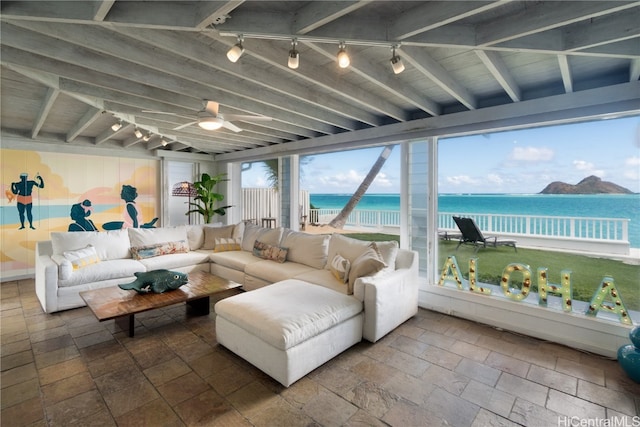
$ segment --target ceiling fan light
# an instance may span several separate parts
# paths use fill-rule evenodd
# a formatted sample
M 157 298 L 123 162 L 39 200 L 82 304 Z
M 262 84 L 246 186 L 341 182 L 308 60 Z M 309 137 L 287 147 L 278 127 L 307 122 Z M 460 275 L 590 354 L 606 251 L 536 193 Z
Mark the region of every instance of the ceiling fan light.
M 221 128 L 223 124 L 223 120 L 217 117 L 201 117 L 198 121 L 198 125 L 202 128 L 206 130 L 216 130 Z
M 340 68 L 347 68 L 350 64 L 350 59 L 346 51 L 344 43 L 341 43 L 340 46 L 337 56 L 337 58 L 338 64 Z
M 238 41 L 235 45 L 231 47 L 227 53 L 227 58 L 233 63 L 237 62 L 238 60 L 242 55 L 244 51 L 244 48 L 242 44 L 242 37 L 238 37 Z

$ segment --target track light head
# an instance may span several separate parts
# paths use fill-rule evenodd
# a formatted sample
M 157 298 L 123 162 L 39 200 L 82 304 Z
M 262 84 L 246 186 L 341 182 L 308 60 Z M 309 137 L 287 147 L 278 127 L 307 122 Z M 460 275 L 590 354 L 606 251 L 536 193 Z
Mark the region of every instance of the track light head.
M 143 137 L 143 133 L 137 128 L 135 128 L 134 133 L 135 137 L 139 139 Z
M 227 53 L 227 56 L 230 61 L 234 63 L 238 61 L 238 60 L 242 55 L 244 51 L 244 48 L 242 42 L 243 42 L 243 38 L 242 36 L 238 36 L 238 41 L 235 45 L 231 47 Z
M 150 132 L 149 134 L 142 136 L 143 141 L 147 142 L 151 139 L 152 135 Z
M 200 117 L 198 120 L 198 125 L 202 128 L 206 130 L 215 130 L 220 129 L 223 125 L 224 121 L 221 119 L 217 117 Z
M 115 132 L 122 128 L 122 120 L 117 120 L 119 121 L 113 124 L 112 123 L 111 129 Z
M 393 49 L 392 57 L 390 61 L 394 74 L 399 74 L 405 70 L 405 67 L 400 56 L 396 54 L 396 50 L 397 46 L 393 46 L 392 51 Z
M 163 146 L 167 146 L 168 144 L 168 142 L 163 138 L 161 138 L 161 141 L 160 141 L 162 145 Z
M 350 63 L 350 59 L 346 51 L 346 46 L 344 42 L 341 42 L 339 48 L 338 55 L 337 53 L 337 58 L 338 64 L 340 68 L 346 68 L 348 67 Z
M 299 53 L 296 49 L 297 41 L 298 40 L 294 39 L 292 41 L 292 47 L 289 52 L 288 61 L 288 67 L 292 69 L 297 69 L 299 65 Z

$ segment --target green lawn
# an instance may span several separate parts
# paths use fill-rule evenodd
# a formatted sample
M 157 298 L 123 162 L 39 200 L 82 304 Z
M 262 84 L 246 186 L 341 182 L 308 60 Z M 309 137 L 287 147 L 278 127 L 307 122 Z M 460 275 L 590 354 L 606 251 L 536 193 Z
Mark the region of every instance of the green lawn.
M 478 281 L 499 285 L 503 270 L 508 264 L 516 262 L 522 264 L 529 265 L 532 272 L 532 291 L 537 292 L 537 269 L 542 266 L 547 268 L 547 278 L 549 284 L 559 284 L 561 270 L 571 270 L 571 279 L 573 291 L 573 299 L 581 301 L 589 301 L 605 276 L 612 277 L 625 305 L 628 310 L 640 311 L 640 266 L 626 264 L 620 261 L 558 252 L 518 248 L 517 254 L 511 247 L 504 247 L 481 249 L 475 254 L 472 246 L 462 246 L 456 251 L 457 241 L 440 241 L 438 266 L 443 267 L 448 255 L 454 255 L 464 277 L 468 279 L 468 261 L 472 256 L 477 258 Z M 363 240 L 399 240 L 398 236 L 375 233 L 354 233 L 348 236 Z

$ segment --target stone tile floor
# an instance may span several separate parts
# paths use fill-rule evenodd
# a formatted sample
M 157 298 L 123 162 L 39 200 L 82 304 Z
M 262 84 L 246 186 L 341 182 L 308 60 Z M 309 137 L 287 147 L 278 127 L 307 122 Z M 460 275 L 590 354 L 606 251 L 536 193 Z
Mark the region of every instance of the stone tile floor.
M 44 314 L 35 296 L 33 279 L 1 284 L 1 425 L 104 426 L 383 426 L 551 426 L 594 425 L 595 420 L 614 417 L 625 426 L 639 425 L 640 385 L 632 382 L 615 361 L 547 342 L 502 331 L 484 325 L 421 309 L 417 315 L 374 345 L 363 341 L 286 389 L 215 342 L 215 315 L 188 318 L 182 305 L 137 316 L 136 337 L 130 338 L 111 321 L 99 323 L 86 307 L 53 314 Z

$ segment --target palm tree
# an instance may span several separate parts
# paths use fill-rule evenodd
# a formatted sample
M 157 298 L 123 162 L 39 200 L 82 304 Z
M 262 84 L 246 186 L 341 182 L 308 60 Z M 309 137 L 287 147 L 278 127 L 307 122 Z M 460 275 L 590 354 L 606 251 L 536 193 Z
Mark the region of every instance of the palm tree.
M 350 199 L 341 211 L 329 224 L 329 226 L 340 229 L 344 227 L 346 221 L 351 213 L 355 208 L 370 186 L 380 171 L 382 167 L 391 153 L 394 147 L 393 145 L 385 147 L 367 175 Z

